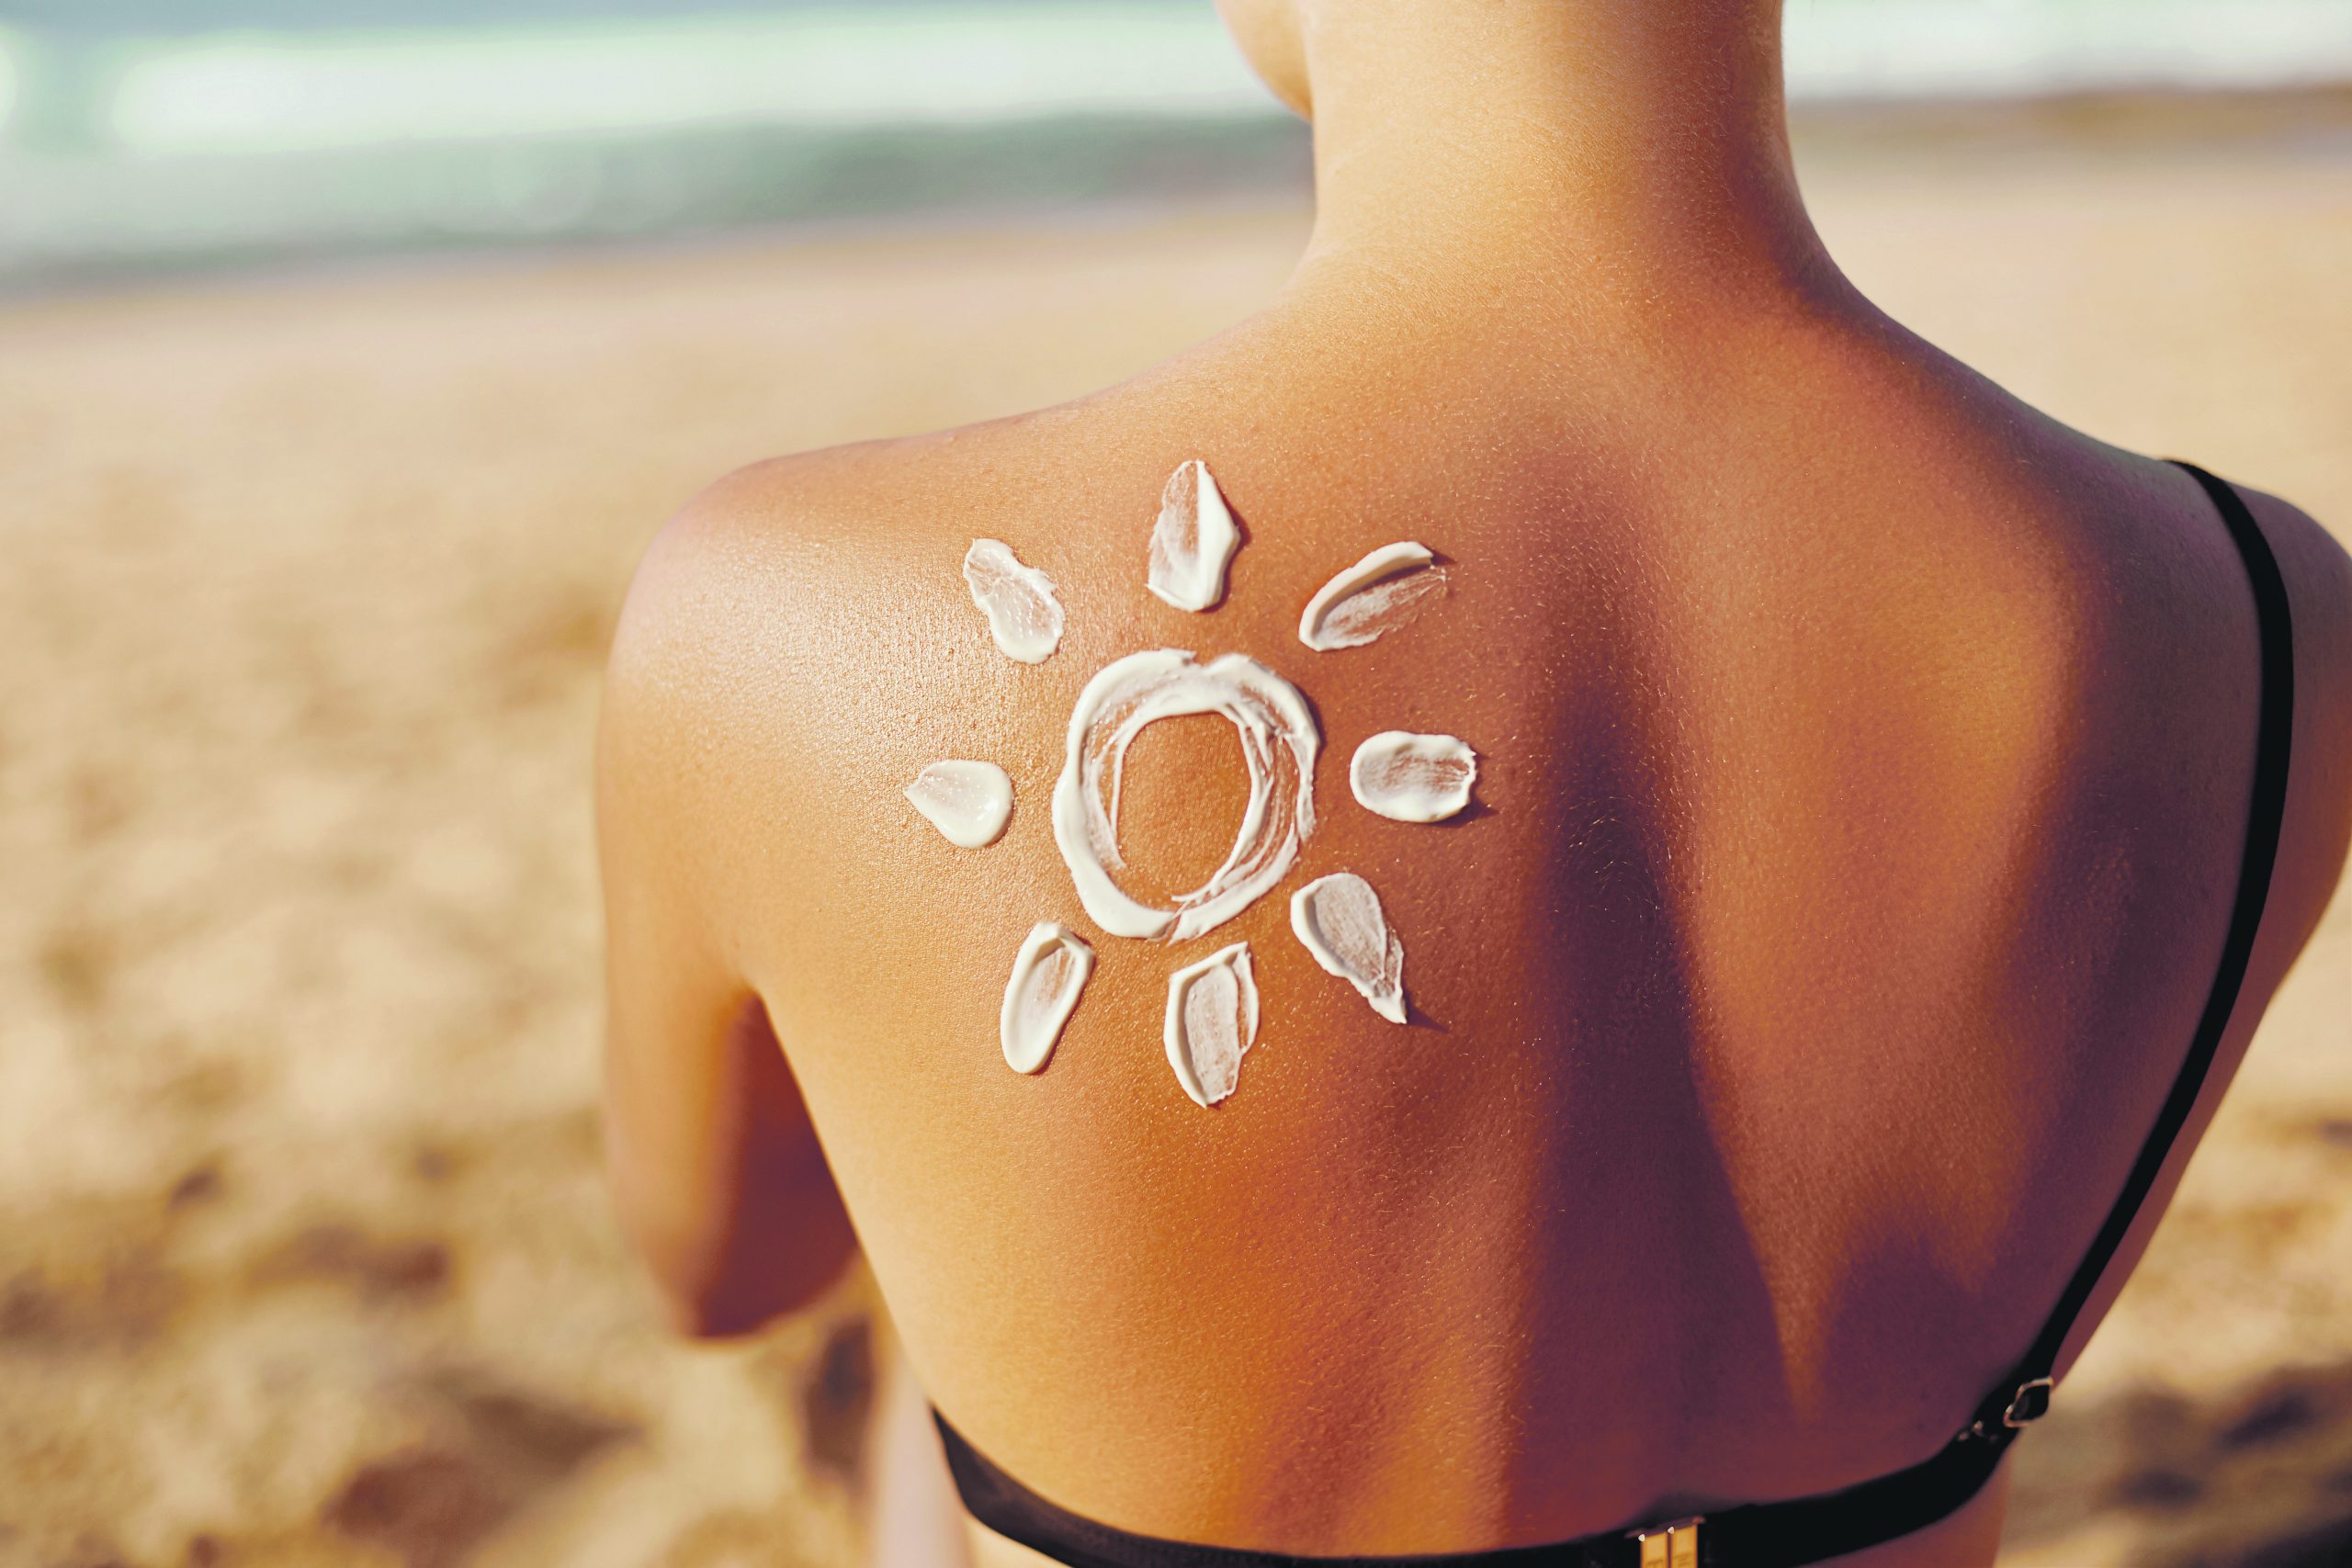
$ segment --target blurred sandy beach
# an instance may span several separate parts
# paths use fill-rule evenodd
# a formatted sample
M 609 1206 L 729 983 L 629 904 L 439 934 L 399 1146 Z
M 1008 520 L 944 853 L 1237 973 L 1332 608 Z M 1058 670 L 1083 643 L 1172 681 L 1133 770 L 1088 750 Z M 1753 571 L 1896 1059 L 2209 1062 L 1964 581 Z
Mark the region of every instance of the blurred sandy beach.
M 710 477 L 763 455 L 1006 414 L 1089 391 L 1235 321 L 1280 285 L 1306 229 L 1303 200 L 799 231 L 672 249 L 502 255 L 23 299 L 0 309 L 0 1565 L 821 1564 L 856 1561 L 857 1441 L 869 1393 L 865 1284 L 752 1342 L 712 1349 L 671 1342 L 612 1231 L 596 1167 L 598 958 L 587 766 L 602 649 L 635 555 L 665 515 Z M 1823 231 L 1857 281 L 1900 319 L 2058 417 L 2127 447 L 2194 458 L 2352 530 L 2352 164 L 2341 106 L 2311 123 L 2227 102 L 2152 119 L 2219 116 L 2212 137 L 2153 130 L 2125 116 L 1823 117 L 1800 152 Z M 2020 1458 L 2007 1562 L 2026 1565 L 2352 1562 L 2352 898 L 2343 897 L 2270 1018 L 2143 1270 Z

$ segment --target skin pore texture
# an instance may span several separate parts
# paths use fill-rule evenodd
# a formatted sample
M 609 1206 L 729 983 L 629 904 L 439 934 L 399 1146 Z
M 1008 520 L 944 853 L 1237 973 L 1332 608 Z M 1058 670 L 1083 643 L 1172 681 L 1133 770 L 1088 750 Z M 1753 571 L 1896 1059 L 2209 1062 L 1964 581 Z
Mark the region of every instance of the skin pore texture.
M 924 1392 L 981 1451 L 1053 1502 L 1133 1532 L 1306 1554 L 1443 1552 L 1526 1544 L 1855 1483 L 1935 1453 L 2030 1341 L 2095 1233 L 2184 1055 L 2220 955 L 2246 821 L 2257 669 L 2251 593 L 2225 528 L 2187 475 L 2057 425 L 1900 329 L 1845 284 L 1804 219 L 1781 131 L 1774 7 L 1721 0 L 1233 0 L 1229 19 L 1278 92 L 1315 113 L 1319 219 L 1294 279 L 1260 314 L 1126 384 L 1020 419 L 763 463 L 695 500 L 648 553 L 614 647 L 598 769 L 612 973 L 608 1138 L 620 1216 L 689 1328 L 736 1333 L 814 1299 L 863 1248 Z M 1167 649 L 1248 660 L 1297 688 L 1315 727 L 1315 824 L 1274 886 L 1176 942 L 1108 932 L 1073 884 L 1055 795 L 1081 694 L 1115 660 Z M 2255 1023 L 2337 881 L 2352 813 L 2352 565 L 2291 505 L 2249 493 L 2292 595 L 2298 668 L 2293 771 L 2278 868 L 2246 984 L 2204 1101 L 2073 1348 L 2120 1289 Z M 1200 710 L 1138 728 L 1120 773 L 1118 887 L 1161 912 L 1216 875 L 1252 807 L 1240 729 Z M 1381 1016 L 1289 929 L 1297 890 L 1341 872 L 1363 877 L 1411 959 L 1408 1021 Z M 1444 563 L 1445 592 L 1377 641 L 1327 652 L 1300 646 L 1306 604 L 1351 562 L 1409 538 Z M 1478 761 L 1471 807 L 1441 822 L 1392 822 L 1353 800 L 1347 764 L 1385 731 L 1459 737 Z M 1148 547 L 1171 473 L 1202 460 L 1243 540 L 1205 612 L 1149 592 Z M 1066 927 L 1096 959 L 1041 1071 L 1009 1071 L 1001 1023 L 1013 957 L 1040 921 Z M 1041 663 L 1001 652 L 960 565 L 987 538 L 1051 581 L 1059 625 Z M 988 760 L 1014 787 L 1003 836 L 977 850 L 948 842 L 902 793 L 940 759 Z M 1991 1561 L 2000 1485 L 1949 1522 L 1857 1558 L 1875 1568 Z M 1245 942 L 1258 1006 L 1250 1040 L 1237 955 L 1199 996 L 1204 1043 L 1170 1084 L 1170 976 Z M 1182 1089 L 1231 1048 L 1238 1077 L 1210 1110 Z

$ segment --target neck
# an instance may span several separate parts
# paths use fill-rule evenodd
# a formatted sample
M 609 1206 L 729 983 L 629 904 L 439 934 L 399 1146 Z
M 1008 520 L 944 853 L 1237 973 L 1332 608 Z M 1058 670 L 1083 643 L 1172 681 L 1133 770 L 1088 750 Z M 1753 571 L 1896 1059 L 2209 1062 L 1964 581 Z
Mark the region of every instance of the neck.
M 1667 295 L 1735 295 L 1805 288 L 1833 275 L 1799 198 L 1786 140 L 1777 0 L 1299 0 L 1315 131 L 1318 220 L 1302 275 L 1375 267 L 1393 283 L 1445 287 L 1470 274 L 1488 291 L 1546 289 L 1589 309 L 1653 308 Z

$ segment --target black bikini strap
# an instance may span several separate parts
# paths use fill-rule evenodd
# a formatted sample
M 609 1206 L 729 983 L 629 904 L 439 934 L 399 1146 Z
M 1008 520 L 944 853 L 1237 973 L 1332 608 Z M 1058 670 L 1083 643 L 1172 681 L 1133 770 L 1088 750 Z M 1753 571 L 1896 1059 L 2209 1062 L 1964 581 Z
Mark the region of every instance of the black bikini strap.
M 1614 1531 L 1540 1546 L 1420 1557 L 1358 1558 L 1306 1557 L 1183 1543 L 1131 1534 L 1077 1516 L 1030 1491 L 974 1450 L 942 1416 L 936 1421 L 958 1492 L 972 1517 L 992 1530 L 1075 1568 L 1644 1568 L 1653 1562 L 1702 1568 L 1797 1568 L 1882 1543 L 1942 1520 L 1969 1501 L 1993 1475 L 2018 1431 L 2047 1412 L 2057 1356 L 2069 1332 L 2120 1247 L 2193 1111 L 2239 997 L 2269 890 L 2284 814 L 2293 710 L 2292 633 L 2286 589 L 2264 535 L 2233 489 L 2199 468 L 2179 463 L 2205 489 L 2231 531 L 2253 587 L 2259 642 L 2260 695 L 2249 818 L 2236 895 L 2216 977 L 2179 1073 L 2112 1209 L 2030 1350 L 1950 1444 L 1921 1464 L 1836 1493 L 1724 1509 L 1683 1525 Z
M 2247 827 L 2235 897 L 2215 980 L 2181 1067 L 2114 1205 L 2016 1374 L 1977 1412 L 1978 1424 L 2020 1425 L 2044 1413 L 2062 1347 L 2155 1185 L 2165 1161 L 2192 1113 L 2222 1041 L 2243 986 L 2269 891 L 2283 821 L 2290 768 L 2294 698 L 2293 643 L 2290 604 L 2283 579 L 2263 532 L 2234 488 L 2199 467 L 2173 460 L 2203 488 L 2229 528 L 2251 583 L 2256 614 L 2260 686 L 2255 761 Z
M 1072 1568 L 1647 1568 L 1656 1562 L 1686 1568 L 1799 1568 L 1914 1532 L 1950 1515 L 1978 1493 L 1997 1467 L 2006 1442 L 1954 1441 L 1921 1465 L 1838 1492 L 1809 1497 L 1728 1508 L 1694 1520 L 1636 1530 L 1612 1530 L 1564 1541 L 1475 1552 L 1386 1557 L 1312 1557 L 1181 1542 L 1133 1534 L 1074 1514 L 1028 1490 L 978 1452 L 934 1412 L 954 1482 L 967 1510 L 986 1528 Z

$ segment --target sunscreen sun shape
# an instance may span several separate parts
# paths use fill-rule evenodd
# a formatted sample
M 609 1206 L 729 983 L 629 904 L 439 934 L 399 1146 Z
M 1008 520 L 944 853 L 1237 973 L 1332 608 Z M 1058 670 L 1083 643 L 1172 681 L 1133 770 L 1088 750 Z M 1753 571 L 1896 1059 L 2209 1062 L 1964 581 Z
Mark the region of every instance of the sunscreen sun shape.
M 1148 591 L 1177 609 L 1198 613 L 1215 607 L 1224 596 L 1228 565 L 1240 542 L 1238 529 L 1219 489 L 1203 462 L 1194 459 L 1181 466 L 1166 483 L 1160 512 L 1149 540 L 1147 581 Z
M 1401 541 L 1377 548 L 1333 578 L 1314 594 L 1302 613 L 1298 638 L 1312 650 L 1332 651 L 1366 645 L 1411 621 L 1445 584 L 1445 573 L 1433 566 L 1433 554 L 1418 542 Z
M 1034 926 L 1018 953 L 1006 987 L 1001 1010 L 1001 1042 L 1005 1060 L 1015 1071 L 1026 1075 L 1043 1070 L 1091 975 L 1095 956 L 1091 947 L 1068 929 L 1048 921 Z
M 1259 1025 L 1259 996 L 1247 942 L 1232 944 L 1191 965 L 1180 969 L 1170 976 L 1163 1034 L 1169 1062 L 1186 1095 L 1205 1109 L 1229 1097 L 1237 1087 L 1242 1058 L 1254 1043 Z
M 1300 889 L 1291 897 L 1290 915 L 1294 933 L 1326 972 L 1347 980 L 1380 1016 L 1400 1025 L 1408 1021 L 1401 976 L 1405 952 L 1400 939 L 1387 922 L 1376 892 L 1363 877 L 1344 871 L 1319 878 Z
M 995 764 L 980 761 L 949 760 L 928 764 L 904 792 L 908 799 L 951 843 L 973 850 L 993 842 L 1002 834 L 1013 802 L 1013 784 L 1005 772 Z
M 972 601 L 986 616 L 993 640 L 1003 654 L 1018 662 L 1040 663 L 1055 653 L 1063 632 L 1065 617 L 1052 581 L 1044 572 L 1022 564 L 1007 543 L 990 538 L 976 539 L 964 558 L 962 572 Z

